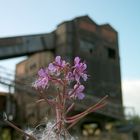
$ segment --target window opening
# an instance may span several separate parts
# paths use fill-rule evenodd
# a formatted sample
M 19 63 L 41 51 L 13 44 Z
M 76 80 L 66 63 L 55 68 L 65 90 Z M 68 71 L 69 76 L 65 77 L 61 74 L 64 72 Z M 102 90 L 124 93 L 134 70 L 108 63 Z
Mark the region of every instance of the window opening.
M 108 48 L 108 57 L 112 59 L 115 59 L 116 57 L 116 53 L 114 49 L 110 48 Z

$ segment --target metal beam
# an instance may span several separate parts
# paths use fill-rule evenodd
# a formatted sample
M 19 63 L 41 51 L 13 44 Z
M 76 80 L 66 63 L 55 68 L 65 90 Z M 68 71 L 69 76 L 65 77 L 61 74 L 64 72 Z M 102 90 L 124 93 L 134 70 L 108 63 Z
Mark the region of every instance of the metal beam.
M 46 34 L 33 35 L 23 36 L 14 37 L 4 38 L 0 38 L 0 60 L 5 59 L 21 56 L 28 55 L 38 52 L 47 50 L 51 50 L 54 49 L 55 45 L 55 34 L 53 31 L 52 33 Z

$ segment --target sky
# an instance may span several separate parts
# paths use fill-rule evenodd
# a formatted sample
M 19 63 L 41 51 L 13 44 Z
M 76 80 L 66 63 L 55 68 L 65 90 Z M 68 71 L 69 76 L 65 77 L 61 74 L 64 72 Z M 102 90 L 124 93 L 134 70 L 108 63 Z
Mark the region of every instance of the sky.
M 78 16 L 88 15 L 98 24 L 110 23 L 119 33 L 119 41 L 120 59 L 121 67 L 122 85 L 123 99 L 124 105 L 128 108 L 135 108 L 135 112 L 140 115 L 140 102 L 139 104 L 140 96 L 140 46 L 139 48 L 140 40 L 140 14 L 139 16 L 140 10 L 140 0 L 0 0 L 0 38 L 14 36 L 31 34 L 46 33 L 53 31 L 59 23 L 66 20 L 70 20 Z M 22 57 L 20 58 L 16 58 L 8 60 L 0 60 L 0 65 L 13 70 L 15 69 L 15 64 L 26 58 Z

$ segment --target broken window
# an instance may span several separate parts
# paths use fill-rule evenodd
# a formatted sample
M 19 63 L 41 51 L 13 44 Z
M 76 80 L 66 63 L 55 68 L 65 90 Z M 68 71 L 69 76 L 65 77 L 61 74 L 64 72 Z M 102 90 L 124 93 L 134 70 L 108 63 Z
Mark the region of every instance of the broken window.
M 116 57 L 116 53 L 114 49 L 110 48 L 108 48 L 108 57 L 111 59 L 115 59 Z

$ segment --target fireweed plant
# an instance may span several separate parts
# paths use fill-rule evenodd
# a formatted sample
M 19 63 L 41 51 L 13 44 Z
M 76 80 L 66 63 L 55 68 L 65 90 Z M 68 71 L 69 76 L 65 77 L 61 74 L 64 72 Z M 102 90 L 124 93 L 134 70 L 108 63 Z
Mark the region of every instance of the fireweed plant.
M 84 92 L 85 88 L 83 84 L 82 83 L 86 81 L 87 81 L 88 77 L 87 72 L 86 74 L 87 67 L 86 63 L 81 61 L 80 57 L 75 57 L 73 65 L 72 65 L 64 60 L 62 60 L 60 56 L 56 56 L 55 61 L 49 64 L 47 68 L 41 68 L 38 72 L 38 77 L 36 80 L 33 84 L 33 86 L 38 92 L 41 97 L 42 98 L 36 102 L 38 103 L 43 102 L 47 102 L 55 111 L 55 118 L 54 122 L 50 122 L 46 124 L 46 127 L 39 135 L 35 134 L 35 131 L 24 131 L 18 128 L 9 121 L 6 118 L 5 120 L 8 124 L 24 135 L 27 139 L 36 140 L 73 140 L 75 139 L 69 135 L 68 130 L 73 126 L 80 120 L 88 114 L 99 109 L 105 105 L 106 104 L 105 100 L 107 96 L 104 97 L 94 105 L 90 106 L 89 108 L 82 112 L 78 114 L 71 116 L 69 114 L 76 105 L 75 101 L 78 100 L 82 100 L 86 97 Z M 56 92 L 52 94 L 52 95 L 46 91 L 51 91 Z

